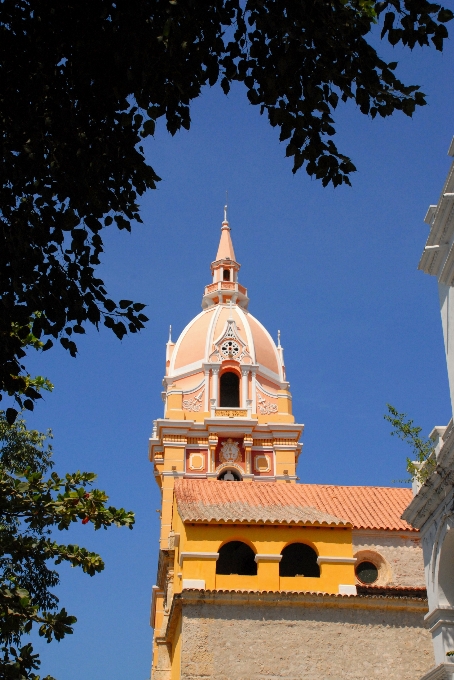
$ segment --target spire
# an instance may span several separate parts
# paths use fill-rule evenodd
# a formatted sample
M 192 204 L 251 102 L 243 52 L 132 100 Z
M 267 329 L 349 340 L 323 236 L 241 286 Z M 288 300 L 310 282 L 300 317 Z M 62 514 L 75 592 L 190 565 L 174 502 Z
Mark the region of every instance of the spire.
M 221 231 L 221 235 L 219 245 L 216 257 L 216 261 L 225 259 L 229 259 L 235 261 L 235 255 L 232 241 L 230 233 L 229 221 L 228 223 L 227 218 L 227 204 L 224 207 L 224 220 L 222 223 Z
M 246 288 L 238 283 L 238 273 L 240 269 L 240 264 L 236 261 L 235 254 L 231 237 L 229 223 L 227 219 L 227 203 L 224 207 L 224 220 L 221 227 L 221 235 L 218 249 L 215 261 L 211 262 L 212 283 L 206 286 L 202 302 L 203 309 L 210 306 L 220 304 L 228 305 L 232 311 L 233 305 L 238 305 L 247 310 L 249 300 Z

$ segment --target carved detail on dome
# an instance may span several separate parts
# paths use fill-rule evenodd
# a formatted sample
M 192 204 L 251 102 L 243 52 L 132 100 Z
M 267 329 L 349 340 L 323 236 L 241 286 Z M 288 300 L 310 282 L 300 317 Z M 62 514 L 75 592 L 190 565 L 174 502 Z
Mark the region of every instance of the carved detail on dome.
M 209 362 L 220 363 L 226 360 L 233 359 L 239 362 L 246 363 L 252 363 L 252 359 L 249 353 L 247 345 L 239 334 L 235 320 L 229 318 L 222 334 L 214 343 L 214 349 L 209 357 Z
M 257 380 L 256 384 L 256 388 L 257 409 L 260 414 L 265 415 L 269 415 L 274 414 L 278 412 L 277 395 L 267 391 Z
M 206 388 L 204 379 L 201 383 L 194 388 L 183 392 L 183 398 L 182 402 L 183 410 L 191 411 L 196 412 L 203 410 L 202 406 L 204 393 Z

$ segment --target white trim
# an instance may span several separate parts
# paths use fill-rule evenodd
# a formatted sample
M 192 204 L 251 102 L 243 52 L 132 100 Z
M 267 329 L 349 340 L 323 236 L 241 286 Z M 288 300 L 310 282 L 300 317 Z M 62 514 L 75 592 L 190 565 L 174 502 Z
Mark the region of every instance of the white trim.
M 256 387 L 260 390 L 267 396 L 271 398 L 277 399 L 278 398 L 278 394 L 276 393 L 272 393 L 268 391 L 262 386 L 260 382 L 256 379 Z
M 283 381 L 279 374 L 276 373 L 267 368 L 262 364 L 258 363 L 258 373 L 261 374 L 274 382 L 279 384 L 281 389 L 286 389 L 283 384 L 287 385 L 286 381 Z
M 205 580 L 199 579 L 183 579 L 182 584 L 182 588 L 185 589 L 198 589 L 205 590 L 206 586 L 205 584 Z
M 194 559 L 213 559 L 217 561 L 219 557 L 219 552 L 181 552 L 179 558 L 179 563 L 181 567 L 184 560 L 193 558 Z
M 254 363 L 256 363 L 256 355 L 252 332 L 250 328 L 249 323 L 247 317 L 250 313 L 239 307 L 238 306 L 237 312 L 240 319 L 242 320 L 249 350 L 249 354 Z
M 317 564 L 329 563 L 348 564 L 355 564 L 358 558 L 354 558 L 331 556 L 319 556 L 317 559 Z
M 203 378 L 199 384 L 196 387 L 188 389 L 189 390 L 182 390 L 182 394 L 184 395 L 188 395 L 192 393 L 192 392 L 199 391 L 204 386 L 205 382 L 205 377 L 203 377 Z M 173 391 L 169 391 L 169 394 L 173 393 L 171 392 Z
M 205 362 L 209 362 L 209 355 L 211 354 L 211 350 L 213 342 L 212 342 L 214 331 L 215 326 L 218 318 L 221 311 L 221 306 L 219 305 L 217 309 L 214 310 L 213 317 L 208 328 L 208 332 L 206 337 L 205 350 Z
M 356 596 L 357 594 L 357 590 L 356 585 L 345 585 L 339 584 L 338 593 L 339 595 L 343 595 Z
M 276 562 L 280 562 L 282 558 L 282 555 L 270 554 L 256 554 L 255 557 L 255 561 L 256 563 L 260 561 Z

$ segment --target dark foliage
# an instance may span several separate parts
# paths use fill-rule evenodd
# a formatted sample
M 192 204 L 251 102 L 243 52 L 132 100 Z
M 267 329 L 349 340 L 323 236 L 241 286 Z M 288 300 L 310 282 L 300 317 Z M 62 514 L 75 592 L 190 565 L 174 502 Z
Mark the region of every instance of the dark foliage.
M 46 438 L 52 435 L 27 430 L 24 422 L 20 417 L 12 426 L 7 422 L 4 412 L 0 412 L 0 677 L 12 680 L 39 680 L 34 671 L 41 665 L 38 655 L 34 654 L 31 643 L 20 647 L 22 637 L 31 631 L 34 625 L 38 625 L 39 633 L 49 642 L 61 639 L 72 632 L 76 618 L 58 607 L 58 599 L 52 591 L 59 582 L 58 572 L 49 565 L 66 562 L 92 576 L 105 568 L 100 556 L 76 545 L 60 545 L 53 539 L 52 529 L 67 530 L 73 522 L 91 523 L 95 529 L 107 528 L 113 525 L 133 527 L 134 519 L 133 513 L 106 505 L 108 498 L 104 492 L 90 487 L 96 476 L 92 473 L 78 472 L 61 477 L 54 472 L 46 477 L 51 467 L 51 448 L 45 445 Z
M 433 45 L 441 51 L 452 12 L 426 0 L 388 0 L 375 4 L 367 0 L 218 0 L 115 0 L 0 0 L 0 121 L 2 133 L 0 200 L 0 390 L 16 398 L 19 407 L 31 409 L 40 392 L 22 364 L 31 334 L 47 350 L 56 339 L 74 356 L 77 351 L 75 338 L 88 322 L 97 326 L 102 322 L 120 338 L 141 329 L 147 319 L 139 302 L 111 300 L 95 270 L 104 247 L 100 233 L 109 226 L 130 230 L 132 221 L 140 219 L 137 200 L 146 190 L 154 188 L 159 178 L 145 160 L 141 139 L 154 133 L 156 121 L 163 117 L 171 134 L 190 126 L 190 104 L 204 86 L 219 83 L 226 94 L 234 80 L 244 83 L 249 101 L 267 115 L 271 125 L 278 128 L 288 156 L 293 157 L 293 172 L 302 166 L 325 185 L 347 183 L 355 165 L 335 146 L 333 113 L 340 101 L 354 100 L 363 114 L 386 117 L 398 109 L 409 116 L 426 101 L 417 86 L 405 86 L 395 75 L 396 63 L 385 64 L 367 39 L 375 22 L 382 22 L 382 36 L 393 45 Z M 17 412 L 10 408 L 8 418 L 12 422 Z

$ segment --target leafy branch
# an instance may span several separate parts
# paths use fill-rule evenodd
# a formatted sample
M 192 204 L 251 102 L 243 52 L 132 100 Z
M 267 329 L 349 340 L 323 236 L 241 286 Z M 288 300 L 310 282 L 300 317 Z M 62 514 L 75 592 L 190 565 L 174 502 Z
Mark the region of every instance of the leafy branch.
M 40 665 L 39 656 L 34 654 L 32 645 L 20 646 L 21 638 L 37 626 L 39 635 L 49 641 L 61 639 L 72 632 L 77 619 L 62 608 L 58 609 L 58 599 L 51 589 L 59 584 L 59 575 L 49 564 L 58 565 L 65 562 L 91 576 L 104 570 L 104 563 L 100 555 L 75 544 L 61 544 L 54 540 L 53 530 L 68 530 L 73 523 L 90 524 L 97 530 L 114 526 L 133 528 L 134 513 L 107 504 L 108 496 L 104 491 L 91 487 L 96 478 L 95 473 L 78 471 L 61 476 L 54 472 L 46 475 L 52 466 L 52 449 L 45 443 L 51 435 L 27 430 L 24 420 L 19 417 L 13 425 L 8 423 L 5 413 L 0 410 L 0 565 L 0 677 L 15 680 L 40 680 L 34 672 Z
M 400 413 L 391 405 L 387 403 L 388 413 L 384 415 L 384 419 L 391 423 L 394 429 L 390 432 L 391 436 L 397 436 L 411 446 L 413 453 L 412 458 L 407 457 L 406 462 L 406 468 L 411 477 L 410 481 L 415 480 L 422 485 L 429 478 L 436 466 L 436 461 L 434 451 L 434 444 L 432 440 L 423 438 L 420 435 L 422 428 L 412 425 L 414 421 L 410 419 L 406 420 L 408 414 Z

